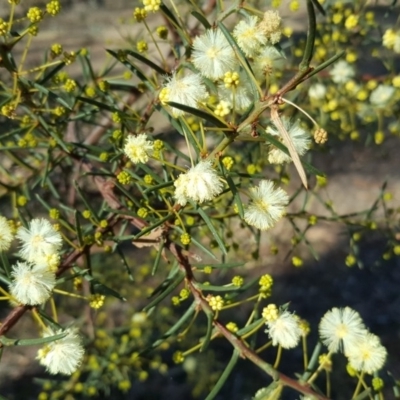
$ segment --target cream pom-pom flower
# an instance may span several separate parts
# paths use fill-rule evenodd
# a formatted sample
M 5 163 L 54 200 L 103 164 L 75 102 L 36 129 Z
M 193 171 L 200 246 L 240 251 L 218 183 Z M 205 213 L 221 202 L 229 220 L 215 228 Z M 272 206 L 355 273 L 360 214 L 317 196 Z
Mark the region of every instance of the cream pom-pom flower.
M 2 216 L 0 216 L 0 252 L 5 251 L 7 251 L 10 247 L 13 240 L 14 236 L 12 228 L 10 224 L 6 218 Z
M 9 286 L 12 296 L 20 303 L 26 305 L 39 305 L 44 303 L 50 297 L 51 293 L 54 288 L 56 283 L 56 279 L 54 271 L 53 271 L 45 265 L 31 265 L 25 262 L 17 262 L 12 268 L 11 274 L 14 279 Z
M 330 71 L 330 74 L 332 77 L 333 82 L 339 84 L 343 84 L 345 83 L 355 76 L 355 72 L 354 67 L 347 62 L 343 60 L 341 60 L 336 63 L 335 63 L 333 67 Z
M 266 331 L 271 339 L 274 346 L 279 345 L 284 349 L 288 349 L 296 347 L 299 342 L 301 337 L 302 331 L 299 324 L 299 319 L 293 314 L 285 310 L 286 311 L 280 311 L 275 313 L 275 316 L 273 313 L 269 313 L 270 317 L 267 319 L 266 323 L 268 328 Z
M 341 350 L 346 354 L 351 353 L 357 343 L 365 338 L 367 331 L 361 318 L 359 313 L 349 307 L 341 308 L 335 308 L 325 313 L 319 324 L 319 334 L 322 341 L 328 348 L 329 351 L 336 352 Z
M 124 152 L 128 157 L 134 164 L 142 163 L 146 163 L 149 159 L 149 157 L 153 154 L 154 150 L 154 142 L 150 141 L 145 133 L 137 135 L 128 135 L 125 142 L 124 148 Z
M 248 224 L 253 226 L 258 229 L 263 230 L 269 229 L 284 215 L 286 207 L 289 201 L 289 198 L 285 191 L 280 188 L 274 188 L 274 183 L 269 180 L 261 180 L 258 187 L 254 187 L 250 189 L 251 203 L 245 210 L 244 219 Z
M 308 94 L 311 100 L 319 101 L 324 99 L 327 91 L 326 86 L 320 83 L 316 83 L 309 87 Z
M 379 338 L 375 335 L 368 332 L 362 339 L 354 343 L 354 344 L 346 354 L 352 367 L 357 370 L 371 374 L 380 370 L 384 365 L 387 355 L 387 351 L 381 343 Z
M 55 230 L 48 220 L 42 218 L 40 219 L 34 219 L 30 221 L 28 228 L 20 227 L 17 232 L 17 237 L 21 242 L 21 248 L 18 254 L 24 259 L 31 262 L 36 262 L 39 257 L 47 256 L 58 252 L 62 245 L 62 238 L 60 233 Z
M 227 72 L 235 69 L 237 62 L 234 51 L 229 43 L 220 29 L 211 29 L 206 31 L 203 35 L 196 37 L 193 42 L 192 61 L 195 66 L 200 72 L 204 76 L 213 80 L 216 80 L 220 78 Z
M 372 105 L 383 108 L 383 107 L 387 106 L 390 101 L 397 90 L 392 86 L 388 85 L 380 84 L 371 92 L 369 100 Z
M 183 206 L 190 200 L 200 203 L 211 200 L 222 192 L 223 188 L 223 185 L 215 170 L 213 169 L 211 161 L 207 160 L 208 161 L 200 161 L 198 164 L 191 168 L 185 173 L 180 175 L 174 182 L 175 190 L 174 196 L 178 203 Z
M 61 339 L 56 340 L 48 343 L 42 348 L 38 352 L 37 358 L 41 365 L 45 366 L 47 371 L 52 374 L 56 374 L 61 373 L 61 374 L 70 375 L 76 371 L 81 364 L 84 354 L 81 338 L 75 328 L 66 329 L 67 335 Z M 61 329 L 57 331 L 47 327 L 42 337 L 47 337 L 66 332 Z
M 162 104 L 167 105 L 168 102 L 173 102 L 195 108 L 207 99 L 209 95 L 200 75 L 191 73 L 183 77 L 178 77 L 176 73 L 168 78 L 167 82 L 161 91 L 160 90 L 159 98 Z M 174 107 L 172 107 L 172 113 L 174 117 L 183 116 L 184 111 Z
M 268 40 L 264 33 L 259 29 L 258 24 L 259 20 L 257 16 L 252 16 L 247 20 L 243 20 L 238 23 L 235 27 L 233 31 L 233 35 L 237 43 L 243 52 L 247 57 L 255 57 L 262 47 L 267 44 Z
M 259 29 L 268 39 L 272 44 L 276 44 L 280 41 L 282 33 L 282 20 L 277 10 L 269 10 L 264 13 L 263 18 L 259 25 Z

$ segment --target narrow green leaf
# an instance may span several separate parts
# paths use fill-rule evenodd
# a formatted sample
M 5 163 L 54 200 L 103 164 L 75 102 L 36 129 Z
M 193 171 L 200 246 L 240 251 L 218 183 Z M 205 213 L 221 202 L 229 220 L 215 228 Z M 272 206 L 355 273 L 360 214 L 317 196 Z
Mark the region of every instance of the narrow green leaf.
M 204 284 L 198 283 L 197 285 L 201 290 L 213 292 L 236 292 L 241 291 L 239 287 L 235 286 L 219 286 Z
M 43 200 L 39 194 L 36 194 L 35 196 L 37 199 L 48 212 L 51 208 L 51 206 L 44 200 Z
M 154 229 L 161 225 L 169 219 L 171 218 L 171 214 L 168 214 L 168 215 L 160 220 L 159 220 L 153 224 L 142 230 L 136 235 L 135 235 L 134 239 L 138 239 L 143 236 L 150 232 Z
M 168 8 L 165 4 L 161 3 L 160 8 L 160 9 L 167 19 L 171 20 L 170 21 L 173 25 L 181 39 L 185 47 L 191 46 L 190 45 L 188 35 L 182 30 L 180 26 L 182 25 Z
M 80 53 L 79 57 L 82 67 L 82 73 L 86 81 L 87 82 L 91 82 L 96 80 L 96 75 L 94 71 L 93 70 L 92 65 L 90 61 L 90 55 L 88 52 L 87 54 L 83 56 Z
M 41 85 L 45 84 L 48 81 L 54 76 L 61 70 L 65 67 L 65 63 L 63 62 L 61 62 L 61 63 L 53 68 L 46 74 L 44 76 L 41 80 L 38 81 L 38 84 Z
M 10 276 L 10 272 L 11 270 L 8 258 L 3 250 L 2 252 L 1 250 L 0 255 L 1 264 L 2 266 L 4 271 L 8 279 Z M 8 284 L 11 282 L 7 279 L 5 279 L 9 282 L 5 282 Z M 1 273 L 0 276 L 1 278 Z
M 358 395 L 356 397 L 352 397 L 352 400 L 362 400 L 366 399 L 371 398 L 371 396 L 372 388 L 370 387 L 363 391 Z M 378 398 L 379 400 L 379 397 Z
M 226 255 L 227 254 L 227 250 L 223 241 L 219 235 L 218 234 L 210 219 L 203 209 L 201 207 L 197 207 L 196 209 L 207 225 L 213 236 L 217 242 L 222 253 Z M 197 206 L 193 204 L 194 208 L 195 207 Z
M 200 158 L 201 145 L 198 142 L 195 134 L 192 130 L 185 118 L 180 116 L 179 118 L 178 116 L 178 120 L 182 127 L 182 131 L 185 132 L 185 136 L 188 141 L 191 145 L 191 146 L 195 153 L 193 156 L 195 158 Z
M 223 128 L 230 128 L 228 124 L 224 121 L 209 113 L 205 111 L 181 104 L 173 102 L 168 102 L 168 105 L 172 107 L 177 108 L 185 112 L 189 113 L 198 117 L 204 119 L 209 122 L 218 127 Z
M 205 29 L 209 29 L 211 28 L 211 24 L 208 21 L 203 15 L 196 11 L 192 11 L 191 14 L 203 25 Z
M 260 278 L 254 278 L 249 281 L 235 291 L 229 293 L 225 295 L 226 300 L 231 300 L 235 298 L 241 293 L 246 291 L 258 283 L 259 279 Z M 260 232 L 259 230 L 258 233 Z
M 177 261 L 175 259 L 174 263 L 165 280 L 158 285 L 153 291 L 149 297 L 153 297 L 157 294 L 162 292 L 167 288 L 170 286 L 171 282 L 173 282 L 177 276 L 178 276 L 180 271 L 179 266 Z
M 134 282 L 135 280 L 133 276 L 132 271 L 128 264 L 124 254 L 122 250 L 119 245 L 116 245 L 116 250 L 118 253 L 120 257 L 120 259 L 125 268 L 126 271 L 131 281 Z
M 157 347 L 161 344 L 167 339 L 176 333 L 192 315 L 195 311 L 197 306 L 197 302 L 195 301 L 194 301 L 177 322 L 164 334 L 157 340 L 148 348 L 142 351 L 140 354 L 143 354 Z
M 160 6 L 161 11 L 164 13 L 167 18 L 171 20 L 174 24 L 179 26 L 179 22 L 176 18 L 175 16 L 169 9 L 166 5 L 162 3 Z
M 162 75 L 168 75 L 168 72 L 161 67 L 157 65 L 142 55 L 138 53 L 131 50 L 124 50 L 126 54 L 128 54 L 142 62 L 147 65 L 158 73 Z
M 160 242 L 156 257 L 152 268 L 151 275 L 154 276 L 157 271 L 161 258 L 161 256 L 164 250 L 164 241 Z
M 0 46 L 0 67 L 4 67 L 7 71 L 13 74 L 13 73 L 17 72 L 17 67 L 11 52 L 8 46 L 7 46 L 2 43 Z
M 75 226 L 78 240 L 79 246 L 83 246 L 84 245 L 82 232 L 80 223 L 79 218 L 79 214 L 78 210 L 74 210 L 74 214 Z
M 321 4 L 320 4 L 318 0 L 312 0 L 312 1 L 314 5 L 319 11 L 322 15 L 326 16 L 326 13 L 324 9 Z M 394 0 L 396 1 L 398 0 Z
M 173 181 L 167 181 L 169 182 L 164 182 L 160 184 L 153 186 L 152 186 L 148 188 L 143 191 L 144 194 L 148 194 L 154 191 L 159 191 L 157 190 L 162 189 L 168 187 L 173 186 Z
M 239 192 L 236 187 L 236 186 L 231 177 L 227 172 L 225 175 L 224 175 L 230 189 L 234 197 L 234 201 L 238 208 L 238 211 L 240 218 L 244 219 L 244 211 L 242 202 L 240 196 Z
M 313 3 L 311 0 L 307 0 L 308 25 L 307 39 L 306 44 L 304 51 L 302 60 L 299 65 L 299 70 L 304 71 L 308 69 L 313 56 L 315 40 L 316 30 L 316 18 Z
M 124 65 L 135 75 L 142 81 L 151 92 L 155 92 L 155 89 L 154 85 L 146 75 L 144 74 L 142 70 L 135 65 L 130 62 L 126 59 L 121 60 L 121 57 L 115 52 L 111 50 L 105 50 L 110 54 L 118 61 Z
M 199 241 L 192 237 L 191 242 L 194 245 L 204 252 L 206 254 L 207 254 L 215 260 L 219 260 L 218 259 L 208 247 L 206 247 L 199 242 Z
M 90 280 L 92 291 L 92 292 L 96 294 L 109 295 L 113 297 L 117 298 L 123 301 L 127 301 L 127 299 L 125 298 L 116 291 L 107 286 L 100 282 L 95 279 L 91 279 L 93 280 Z M 90 275 L 86 275 L 84 280 L 89 280 L 86 278 Z
M 25 161 L 25 159 L 20 157 L 17 153 L 9 151 L 5 151 L 6 155 L 18 164 L 21 165 L 23 165 L 26 169 L 31 171 L 35 171 L 35 168 Z M 3 148 L 2 149 L 3 151 Z
M 112 112 L 119 112 L 121 111 L 117 108 L 101 102 L 95 100 L 90 98 L 86 98 L 81 96 L 77 96 L 77 100 L 81 101 L 81 102 L 89 104 L 97 107 L 100 109 Z
M 205 337 L 201 347 L 200 352 L 202 352 L 206 350 L 207 349 L 211 339 L 213 324 L 213 314 L 211 313 L 207 313 L 207 329 Z
M 262 318 L 259 319 L 253 322 L 249 325 L 241 329 L 236 332 L 237 336 L 242 336 L 253 330 L 258 326 L 262 327 L 265 323 L 265 320 Z
M 167 118 L 169 122 L 176 131 L 183 136 L 184 136 L 181 125 L 177 119 L 173 117 L 168 113 L 166 109 L 159 104 L 158 103 L 155 107 L 157 111 L 158 111 L 162 114 Z M 175 146 L 173 149 L 174 153 L 180 154 L 184 154 L 178 151 Z M 168 145 L 167 141 L 163 144 L 170 149 L 172 149 L 172 147 Z M 190 161 L 189 157 L 185 156 L 187 157 L 183 157 Z
M 46 163 L 43 175 L 40 186 L 43 187 L 45 186 L 46 181 L 48 177 L 49 172 L 51 172 L 50 163 L 51 157 L 51 153 L 49 152 L 47 152 L 46 157 Z
M 235 349 L 229 362 L 218 380 L 211 391 L 208 395 L 205 400 L 212 400 L 216 397 L 223 386 L 226 382 L 234 368 L 239 358 L 239 352 Z
M 242 0 L 234 0 L 226 10 L 218 13 L 218 17 L 217 22 L 221 22 L 233 13 L 234 13 L 239 10 Z
M 147 311 L 149 310 L 158 304 L 171 293 L 181 284 L 185 277 L 185 275 L 183 272 L 179 271 L 178 277 L 158 296 L 146 306 L 143 309 L 143 311 Z
M 86 198 L 86 197 L 79 186 L 77 181 L 75 180 L 74 179 L 73 184 L 74 186 L 83 203 L 85 204 L 86 209 L 90 211 L 91 215 L 96 222 L 99 222 L 99 218 L 98 218 L 96 210 L 92 207 L 90 203 Z
M 246 262 L 233 262 L 229 263 L 213 264 L 208 263 L 206 264 L 192 263 L 193 266 L 199 269 L 203 269 L 206 267 L 211 267 L 216 269 L 220 269 L 231 268 L 240 267 L 246 264 Z
M 1 281 L 7 285 L 10 285 L 11 284 L 11 280 L 10 280 L 1 274 L 0 275 L 0 281 Z
M 159 175 L 156 173 L 155 173 L 153 169 L 148 167 L 146 164 L 139 164 L 138 167 L 146 173 L 146 174 L 151 176 L 154 180 L 154 181 L 159 183 L 164 184 L 169 183 L 167 182 L 163 182 Z
M 31 82 L 32 86 L 36 88 L 37 90 L 45 95 L 50 99 L 55 101 L 62 105 L 64 107 L 71 111 L 72 109 L 68 102 L 61 97 L 55 93 L 49 90 L 43 86 L 37 83 L 33 82 Z
M 37 119 L 40 123 L 43 128 L 56 142 L 65 152 L 69 154 L 70 151 L 67 146 L 59 136 L 51 129 L 49 127 L 41 115 L 37 115 Z
M 66 331 L 59 334 L 47 337 L 32 339 L 11 339 L 7 338 L 4 336 L 0 336 L 0 343 L 1 343 L 5 346 L 23 346 L 40 345 L 48 343 L 64 338 L 69 333 Z
M 319 65 L 315 68 L 308 74 L 307 75 L 305 79 L 308 79 L 319 72 L 327 67 L 332 64 L 340 58 L 346 53 L 346 50 L 342 50 L 342 51 L 338 53 L 332 57 L 330 59 Z

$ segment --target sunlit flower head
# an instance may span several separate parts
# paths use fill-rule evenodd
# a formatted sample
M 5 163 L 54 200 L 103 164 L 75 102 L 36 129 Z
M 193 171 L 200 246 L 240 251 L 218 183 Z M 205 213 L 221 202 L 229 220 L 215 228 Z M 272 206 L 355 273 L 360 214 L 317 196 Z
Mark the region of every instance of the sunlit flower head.
M 274 10 L 269 10 L 264 13 L 263 19 L 259 25 L 259 29 L 267 38 L 272 44 L 276 44 L 280 41 L 282 34 L 282 28 L 281 24 L 282 20 L 278 12 Z
M 298 120 L 293 123 L 287 117 L 282 117 L 281 119 L 284 127 L 291 138 L 293 143 L 293 145 L 299 156 L 301 156 L 305 154 L 309 148 L 311 141 L 311 137 L 306 132 L 300 125 L 300 121 Z M 268 161 L 272 164 L 280 164 L 290 162 L 292 161 L 292 158 L 281 150 L 271 145 L 268 157 Z M 278 136 L 279 140 L 284 143 L 281 135 L 278 129 L 274 126 L 270 126 L 266 128 L 266 132 L 274 136 Z
M 349 307 L 341 308 L 337 308 L 335 307 L 324 315 L 319 324 L 319 332 L 321 340 L 328 348 L 332 352 L 342 351 L 346 354 L 350 353 L 360 341 L 364 340 L 367 332 L 359 313 Z
M 0 252 L 5 251 L 7 251 L 10 247 L 13 240 L 14 236 L 12 228 L 10 224 L 6 218 L 2 216 L 0 216 Z
M 48 220 L 41 218 L 43 219 L 34 219 L 30 221 L 28 228 L 20 227 L 17 232 L 17 237 L 21 242 L 21 247 L 19 255 L 26 260 L 32 262 L 36 262 L 38 257 L 47 256 L 47 255 L 57 253 L 60 249 L 62 245 L 62 238 L 60 233 L 55 230 Z
M 214 113 L 218 116 L 223 117 L 229 114 L 232 106 L 230 102 L 223 100 L 221 100 L 215 107 Z
M 173 102 L 192 107 L 193 108 L 197 108 L 198 104 L 205 101 L 208 97 L 208 93 L 200 75 L 196 74 L 189 74 L 183 77 L 179 77 L 174 73 L 167 81 L 159 96 L 162 103 Z M 177 108 L 172 107 L 172 112 L 175 117 L 182 116 L 185 112 Z
M 389 102 L 392 98 L 396 90 L 393 86 L 385 85 L 381 84 L 371 92 L 370 97 L 370 103 L 375 106 L 380 107 L 385 107 Z
M 268 319 L 266 323 L 268 328 L 266 331 L 271 339 L 274 346 L 279 345 L 284 349 L 288 349 L 296 347 L 300 340 L 302 333 L 299 323 L 299 319 L 293 314 L 287 311 L 281 311 L 274 320 L 274 318 Z
M 263 32 L 259 29 L 258 24 L 258 17 L 253 16 L 245 20 L 240 21 L 235 27 L 233 31 L 233 35 L 237 43 L 243 52 L 247 57 L 254 57 L 261 50 L 262 46 L 267 43 L 267 38 Z
M 391 29 L 387 29 L 384 34 L 382 38 L 382 42 L 383 46 L 394 50 L 395 53 L 400 53 L 400 30 L 394 31 L 396 30 Z
M 213 169 L 211 161 L 200 161 L 198 164 L 191 168 L 185 173 L 179 176 L 174 183 L 175 189 L 174 195 L 179 205 L 185 206 L 188 200 L 192 200 L 201 203 L 212 199 L 221 193 L 223 189 L 223 185 L 214 169 Z
M 145 10 L 151 12 L 155 12 L 159 10 L 161 4 L 161 0 L 142 0 L 143 5 Z
M 216 80 L 220 78 L 227 72 L 235 69 L 237 63 L 234 51 L 222 32 L 220 29 L 211 29 L 206 31 L 203 35 L 196 37 L 193 43 L 192 62 L 202 75 L 213 80 Z
M 274 188 L 273 182 L 269 180 L 261 180 L 258 187 L 252 187 L 250 190 L 251 202 L 244 212 L 244 220 L 250 225 L 261 230 L 267 230 L 274 226 L 274 224 L 285 214 L 285 208 L 289 202 L 289 198 L 285 191 L 280 188 Z
M 347 62 L 343 60 L 338 60 L 340 61 L 336 62 L 330 71 L 330 74 L 332 77 L 333 82 L 339 84 L 344 84 L 355 76 L 355 71 L 353 66 Z
M 132 162 L 136 164 L 139 163 L 146 163 L 149 159 L 149 157 L 153 154 L 154 148 L 154 142 L 150 141 L 145 133 L 137 135 L 129 135 L 126 139 L 124 147 L 124 152 Z
M 280 70 L 283 68 L 285 60 L 281 53 L 273 46 L 265 46 L 261 51 L 254 59 L 254 66 L 253 70 L 255 75 L 258 80 L 263 81 L 268 76 L 272 75 L 275 71 Z
M 362 339 L 356 342 L 346 354 L 352 367 L 358 371 L 367 372 L 365 373 L 372 374 L 380 370 L 383 366 L 386 360 L 387 354 L 385 347 L 381 345 L 380 339 L 375 335 L 367 332 Z
M 13 279 L 9 287 L 12 295 L 20 303 L 26 305 L 39 305 L 44 303 L 50 297 L 51 293 L 55 286 L 56 282 L 55 273 L 46 266 L 31 265 L 25 262 L 17 262 L 12 268 L 11 274 Z
M 37 358 L 41 365 L 45 366 L 47 371 L 52 374 L 56 374 L 60 373 L 66 375 L 70 375 L 76 371 L 81 364 L 84 354 L 84 349 L 81 342 L 81 338 L 76 329 L 67 329 L 67 335 L 61 339 L 45 344 L 38 352 Z M 53 331 L 51 328 L 47 328 L 42 337 L 47 337 L 66 332 L 61 329 L 57 331 Z
M 61 258 L 59 254 L 57 253 L 53 253 L 51 254 L 43 255 L 38 257 L 36 263 L 35 261 L 35 265 L 39 265 L 48 268 L 54 272 L 56 272 L 58 267 L 60 264 Z

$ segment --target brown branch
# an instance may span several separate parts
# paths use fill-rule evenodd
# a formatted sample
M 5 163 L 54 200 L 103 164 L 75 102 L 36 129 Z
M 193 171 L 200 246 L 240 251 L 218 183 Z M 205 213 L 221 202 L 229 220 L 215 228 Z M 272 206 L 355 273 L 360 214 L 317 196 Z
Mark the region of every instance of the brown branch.
M 231 332 L 215 318 L 212 325 L 230 342 L 243 358 L 246 358 L 252 362 L 269 375 L 275 381 L 279 381 L 285 386 L 290 387 L 295 390 L 306 395 L 310 395 L 319 400 L 328 400 L 328 398 L 315 392 L 308 386 L 304 385 L 293 379 L 292 379 L 276 370 L 268 363 L 262 359 L 238 336 Z M 204 297 L 200 289 L 198 289 L 189 260 L 183 253 L 181 247 L 175 243 L 167 241 L 164 246 L 168 248 L 177 260 L 181 268 L 186 273 L 186 282 L 196 301 L 206 314 L 213 312 L 208 302 Z

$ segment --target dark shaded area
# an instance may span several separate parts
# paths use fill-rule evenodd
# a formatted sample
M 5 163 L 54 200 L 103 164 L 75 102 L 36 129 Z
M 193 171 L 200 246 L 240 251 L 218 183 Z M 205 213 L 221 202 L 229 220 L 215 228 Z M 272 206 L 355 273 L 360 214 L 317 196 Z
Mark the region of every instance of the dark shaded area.
M 385 370 L 390 370 L 397 379 L 400 374 L 400 347 L 399 343 L 400 319 L 400 258 L 396 257 L 381 264 L 381 256 L 386 244 L 383 237 L 361 243 L 364 269 L 346 267 L 343 262 L 345 244 L 340 244 L 317 263 L 306 265 L 300 270 L 293 269 L 289 272 L 275 279 L 273 295 L 268 301 L 280 304 L 290 302 L 290 309 L 295 310 L 297 314 L 308 321 L 312 329 L 308 342 L 310 353 L 318 339 L 317 334 L 318 322 L 325 312 L 333 307 L 349 306 L 360 313 L 370 331 L 379 336 L 388 351 L 389 357 L 381 376 L 385 377 Z M 151 373 L 147 382 L 133 382 L 131 390 L 125 394 L 115 391 L 111 396 L 99 396 L 95 399 L 138 400 L 192 400 L 191 389 L 186 380 L 186 374 L 180 366 L 171 367 L 167 376 Z M 272 379 L 248 361 L 240 360 L 229 379 L 216 399 L 247 400 L 260 388 L 268 385 Z M 16 382 L 10 382 L 2 387 L 1 394 L 8 396 L 7 400 L 36 399 L 39 392 L 33 375 L 26 374 Z M 332 377 L 332 398 L 336 400 L 349 399 L 356 384 L 346 374 L 338 375 L 334 373 Z M 295 372 L 302 372 L 302 352 L 298 349 L 284 352 L 280 371 L 294 377 Z M 215 357 L 221 365 L 226 365 L 232 353 L 232 348 L 229 343 L 222 339 L 212 343 L 211 348 L 215 353 Z M 345 370 L 346 359 L 340 354 L 333 357 L 336 371 Z M 299 395 L 290 390 L 285 390 L 282 399 L 287 400 L 298 399 Z M 263 353 L 264 360 L 274 361 L 276 349 L 270 349 Z M 375 266 L 378 260 L 381 266 Z M 324 383 L 320 382 L 322 390 Z

